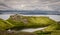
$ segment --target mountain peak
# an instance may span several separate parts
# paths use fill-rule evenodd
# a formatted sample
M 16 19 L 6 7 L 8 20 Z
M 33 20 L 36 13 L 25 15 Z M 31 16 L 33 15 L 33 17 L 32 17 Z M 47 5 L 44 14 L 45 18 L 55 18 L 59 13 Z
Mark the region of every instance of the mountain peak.
M 21 15 L 15 14 L 16 15 L 12 15 L 11 14 L 10 19 L 18 21 L 20 21 L 21 17 L 22 19 Z

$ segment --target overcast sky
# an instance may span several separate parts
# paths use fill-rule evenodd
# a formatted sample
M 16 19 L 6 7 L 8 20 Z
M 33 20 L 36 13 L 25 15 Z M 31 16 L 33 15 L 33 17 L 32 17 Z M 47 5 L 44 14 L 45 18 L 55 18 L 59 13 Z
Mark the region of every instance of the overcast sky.
M 55 11 L 60 11 L 60 0 L 0 0 L 0 10 L 6 10 L 11 9 L 24 10 L 47 10 L 50 11 L 48 10 L 52 11 L 50 10 Z

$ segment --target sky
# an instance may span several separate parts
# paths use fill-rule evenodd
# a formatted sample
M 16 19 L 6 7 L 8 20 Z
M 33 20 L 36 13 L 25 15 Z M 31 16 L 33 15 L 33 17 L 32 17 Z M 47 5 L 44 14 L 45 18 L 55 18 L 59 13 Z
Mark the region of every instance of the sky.
M 60 0 L 0 0 L 0 10 L 12 10 L 10 9 L 15 10 L 40 10 L 53 11 L 60 11 Z

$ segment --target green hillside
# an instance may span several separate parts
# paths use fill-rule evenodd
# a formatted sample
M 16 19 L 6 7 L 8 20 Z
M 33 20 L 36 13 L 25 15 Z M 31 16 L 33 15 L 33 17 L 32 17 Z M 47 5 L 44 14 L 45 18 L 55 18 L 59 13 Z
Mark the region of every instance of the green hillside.
M 21 35 L 36 35 L 34 34 L 39 35 L 60 35 L 60 22 L 56 22 L 56 21 L 48 17 L 44 16 L 38 16 L 40 17 L 32 16 L 24 16 L 17 14 L 13 15 L 12 15 L 6 20 L 0 19 L 0 30 L 1 33 L 0 32 L 0 35 L 5 35 L 6 34 L 7 35 L 18 35 L 16 34 Z M 17 30 L 18 31 L 22 29 L 29 28 L 44 28 L 42 27 L 47 27 L 45 29 L 39 30 L 36 31 L 31 33 L 27 32 L 28 33 L 24 32 L 20 32 L 16 33 L 17 32 L 10 32 L 10 33 L 6 30 L 11 29 L 12 31 L 12 29 L 16 31 Z M 3 33 L 5 34 L 2 34 L 1 34 L 2 33 Z M 7 32 L 5 33 L 3 32 Z
M 53 24 L 52 24 L 46 27 L 45 29 L 36 31 L 34 33 L 38 34 L 39 35 L 60 35 L 60 26 L 59 28 L 60 24 L 59 23 L 55 23 Z
M 38 16 L 40 17 L 32 16 L 24 16 L 16 14 L 17 15 L 11 15 L 9 19 L 7 21 L 16 26 L 13 28 L 17 29 L 21 28 L 19 29 L 24 28 L 36 28 L 41 27 L 45 27 L 54 23 L 56 23 L 56 22 L 48 17 L 44 16 Z
M 2 19 L 0 19 L 0 30 L 5 30 L 10 28 L 14 26 L 15 25 L 13 25 L 7 21 L 6 21 Z

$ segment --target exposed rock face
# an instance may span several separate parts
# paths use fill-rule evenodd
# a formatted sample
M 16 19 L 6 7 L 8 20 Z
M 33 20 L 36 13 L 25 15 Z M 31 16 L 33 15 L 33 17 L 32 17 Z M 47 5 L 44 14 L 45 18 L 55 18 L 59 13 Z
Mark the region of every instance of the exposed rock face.
M 29 21 L 21 15 L 15 14 L 16 15 L 11 15 L 10 18 L 11 19 L 15 21 L 22 21 L 23 23 L 27 23 Z
M 11 15 L 10 18 L 11 19 L 17 21 L 21 21 L 22 17 L 20 15 L 16 14 L 15 15 Z

